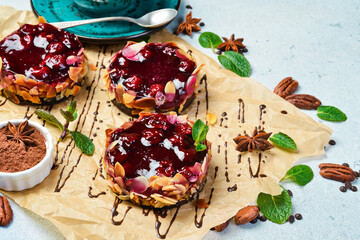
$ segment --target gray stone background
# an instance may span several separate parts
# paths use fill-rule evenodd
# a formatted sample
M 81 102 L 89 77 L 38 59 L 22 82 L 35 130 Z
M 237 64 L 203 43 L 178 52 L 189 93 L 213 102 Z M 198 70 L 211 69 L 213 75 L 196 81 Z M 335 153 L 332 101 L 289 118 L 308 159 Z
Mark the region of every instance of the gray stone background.
M 323 162 L 341 163 L 348 162 L 352 168 L 360 170 L 360 101 L 358 96 L 360 89 L 360 0 L 354 0 L 269 0 L 183 0 L 181 6 L 179 15 L 168 28 L 173 31 L 189 11 L 185 6 L 189 3 L 193 8 L 193 17 L 200 17 L 205 24 L 201 31 L 210 31 L 229 38 L 232 33 L 237 37 L 242 37 L 250 52 L 244 54 L 251 64 L 252 71 L 251 78 L 255 79 L 272 90 L 283 77 L 291 76 L 301 84 L 298 93 L 308 93 L 317 97 L 326 105 L 337 106 L 347 114 L 348 120 L 342 123 L 325 122 L 316 117 L 316 111 L 305 111 L 309 116 L 333 129 L 333 138 L 336 142 L 336 146 L 326 146 L 326 155 L 317 158 L 303 161 L 311 167 L 315 174 L 314 180 L 303 188 L 291 183 L 284 183 L 285 188 L 292 189 L 293 214 L 302 213 L 303 220 L 279 225 L 269 221 L 239 226 L 232 224 L 222 233 L 210 232 L 203 238 L 207 240 L 237 239 L 360 239 L 360 181 L 356 180 L 353 184 L 359 188 L 358 192 L 339 192 L 341 183 L 324 179 L 319 175 L 318 163 Z M 5 228 L 0 227 L 0 239 L 64 239 L 61 233 L 48 221 L 12 203 L 15 215 L 13 223 Z M 0 0 L 0 5 L 10 5 L 18 9 L 30 10 L 30 0 Z M 190 37 L 182 34 L 182 37 L 197 48 L 216 59 L 217 55 L 199 45 L 198 41 L 199 33 L 195 33 Z

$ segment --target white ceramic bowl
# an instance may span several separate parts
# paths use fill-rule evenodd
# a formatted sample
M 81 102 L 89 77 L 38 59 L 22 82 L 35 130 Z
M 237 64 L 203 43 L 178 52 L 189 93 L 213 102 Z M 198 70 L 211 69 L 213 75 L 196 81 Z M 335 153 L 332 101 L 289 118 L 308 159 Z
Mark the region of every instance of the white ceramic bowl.
M 44 137 L 46 141 L 46 154 L 42 161 L 33 167 L 24 171 L 11 173 L 0 172 L 0 189 L 3 189 L 7 191 L 20 191 L 31 188 L 40 183 L 48 176 L 51 170 L 53 163 L 53 150 L 54 152 L 53 144 L 53 140 L 51 135 L 49 131 L 44 127 L 38 123 L 32 121 L 28 121 L 29 126 L 36 128 Z M 15 119 L 10 121 L 13 125 L 17 125 L 25 121 L 24 119 Z M 5 122 L 0 122 L 0 128 L 6 127 L 9 121 L 3 121 Z

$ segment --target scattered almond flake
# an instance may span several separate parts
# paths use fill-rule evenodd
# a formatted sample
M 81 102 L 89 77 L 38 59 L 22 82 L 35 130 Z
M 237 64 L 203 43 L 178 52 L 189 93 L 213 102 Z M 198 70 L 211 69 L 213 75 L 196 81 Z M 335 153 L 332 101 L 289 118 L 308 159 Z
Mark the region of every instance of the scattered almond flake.
M 95 71 L 97 70 L 96 66 L 94 64 L 90 64 L 89 68 L 90 66 L 90 70 Z
M 209 206 L 209 205 L 206 201 L 205 199 L 199 199 L 195 201 L 195 206 L 201 209 L 204 208 L 208 208 Z
M 208 122 L 210 125 L 214 125 L 217 121 L 217 118 L 215 114 L 211 113 L 207 113 L 206 116 L 206 118 Z

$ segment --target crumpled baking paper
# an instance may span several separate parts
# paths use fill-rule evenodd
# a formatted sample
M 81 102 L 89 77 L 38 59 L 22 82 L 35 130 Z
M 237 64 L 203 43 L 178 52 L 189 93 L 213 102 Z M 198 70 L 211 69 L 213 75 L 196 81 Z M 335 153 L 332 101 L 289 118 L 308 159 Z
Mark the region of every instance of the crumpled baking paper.
M 201 239 L 211 227 L 222 223 L 234 216 L 239 209 L 256 200 L 259 191 L 278 195 L 281 191 L 278 185 L 279 181 L 298 159 L 323 154 L 325 145 L 330 138 L 331 129 L 315 121 L 256 81 L 249 78 L 242 78 L 218 65 L 215 61 L 190 45 L 182 39 L 170 33 L 165 29 L 151 36 L 151 41 L 158 42 L 173 41 L 186 51 L 191 50 L 198 64 L 206 64 L 198 77 L 207 76 L 199 85 L 199 94 L 190 107 L 183 112 L 192 120 L 199 118 L 205 121 L 206 113 L 214 113 L 218 119 L 217 123 L 209 129 L 208 138 L 212 143 L 212 160 L 206 185 L 199 198 L 208 200 L 212 191 L 211 205 L 207 210 L 195 208 L 193 202 L 181 206 L 166 236 L 167 239 Z M 85 50 L 91 63 L 97 65 L 97 70 L 88 72 L 83 88 L 76 97 L 79 117 L 76 122 L 70 124 L 70 129 L 78 130 L 92 138 L 96 148 L 93 156 L 82 155 L 69 137 L 59 144 L 54 156 L 59 167 L 55 170 L 40 184 L 32 189 L 19 192 L 3 192 L 23 207 L 29 209 L 54 223 L 67 239 L 145 239 L 159 239 L 155 228 L 156 218 L 152 210 L 147 215 L 142 209 L 127 202 L 119 204 L 115 221 L 124 220 L 120 226 L 114 226 L 111 221 L 112 209 L 115 198 L 102 175 L 100 163 L 104 152 L 105 138 L 105 129 L 119 126 L 130 118 L 110 103 L 105 88 L 103 78 L 111 56 L 125 45 L 95 45 L 85 44 Z M 235 144 L 232 139 L 245 131 L 250 134 L 256 126 L 264 127 L 267 132 L 283 132 L 292 137 L 298 146 L 298 151 L 290 152 L 276 148 L 262 153 L 259 161 L 259 152 L 241 153 L 235 151 Z M 36 108 L 48 109 L 61 120 L 59 109 L 67 107 L 68 100 L 53 106 L 18 106 L 9 101 L 0 107 L 0 121 L 6 121 L 10 119 L 27 117 L 34 121 L 43 122 L 32 114 Z M 0 11 L 0 19 L 1 39 L 16 29 L 20 24 L 38 22 L 31 11 L 17 11 L 9 7 L 1 6 Z M 159 234 L 165 234 L 176 211 L 172 208 L 164 219 L 159 215 Z M 49 124 L 45 124 L 53 136 L 55 147 L 60 134 L 59 130 Z M 106 192 L 95 199 L 88 196 L 89 187 L 92 187 L 91 195 Z M 261 110 L 259 105 L 266 105 L 265 109 Z M 284 109 L 288 114 L 281 114 Z M 215 168 L 218 169 L 215 179 Z M 6 100 L 0 96 L 1 102 Z M 198 227 L 202 219 L 202 227 Z

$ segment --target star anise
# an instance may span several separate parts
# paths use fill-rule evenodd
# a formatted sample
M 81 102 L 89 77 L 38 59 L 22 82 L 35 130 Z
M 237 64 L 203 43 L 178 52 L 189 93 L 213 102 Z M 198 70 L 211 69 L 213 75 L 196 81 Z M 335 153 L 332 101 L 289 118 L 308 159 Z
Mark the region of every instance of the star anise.
M 233 51 L 241 53 L 246 52 L 247 52 L 246 46 L 242 43 L 244 39 L 242 38 L 235 39 L 235 38 L 234 34 L 232 34 L 230 39 L 226 38 L 227 37 L 222 37 L 224 41 L 224 42 L 220 44 L 217 48 L 218 49 L 222 51 Z
M 8 122 L 8 129 L 11 133 L 11 135 L 6 135 L 7 139 L 15 141 L 15 142 L 21 144 L 26 150 L 26 144 L 31 144 L 35 142 L 35 140 L 31 137 L 30 136 L 34 131 L 34 129 L 33 129 L 26 131 L 25 130 L 28 124 L 28 121 L 26 120 L 23 122 L 17 127 L 13 124 L 10 122 Z
M 188 35 L 190 36 L 192 33 L 192 31 L 199 31 L 202 29 L 196 24 L 202 20 L 197 18 L 192 18 L 192 12 L 186 15 L 186 17 L 185 22 L 181 23 L 178 28 L 177 30 L 177 34 L 179 34 L 185 30 Z
M 268 150 L 274 147 L 271 143 L 266 140 L 270 137 L 271 133 L 267 133 L 263 130 L 258 130 L 256 126 L 251 138 L 246 132 L 243 136 L 241 135 L 233 139 L 237 145 L 235 150 L 242 152 L 247 151 L 251 152 L 254 150 L 259 150 L 263 151 Z

